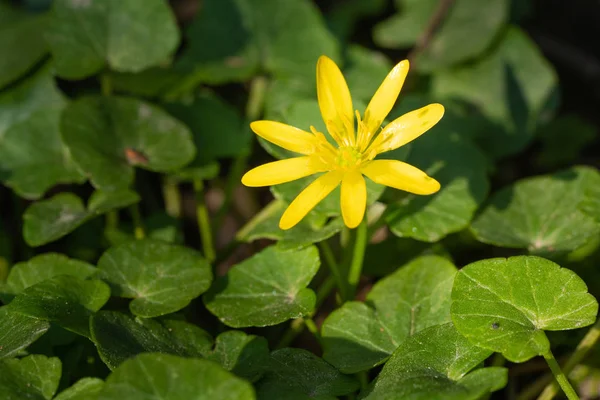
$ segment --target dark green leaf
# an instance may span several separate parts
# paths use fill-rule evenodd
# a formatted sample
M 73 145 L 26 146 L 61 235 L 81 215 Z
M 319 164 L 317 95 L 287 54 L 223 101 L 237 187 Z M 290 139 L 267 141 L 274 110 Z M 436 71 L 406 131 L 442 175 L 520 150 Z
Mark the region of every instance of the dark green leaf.
M 68 79 L 80 79 L 98 73 L 107 65 L 114 70 L 124 72 L 137 72 L 152 66 L 161 64 L 171 57 L 179 43 L 179 31 L 174 17 L 165 0 L 130 0 L 125 2 L 118 0 L 57 0 L 53 2 L 52 19 L 47 37 L 57 71 L 59 75 Z
M 568 166 L 576 162 L 581 153 L 594 139 L 597 136 L 598 130 L 596 126 L 574 115 L 569 115 L 558 117 L 540 128 L 537 134 L 542 146 L 539 153 L 536 157 L 536 163 L 545 168 L 552 168 Z M 573 132 L 574 134 L 565 140 L 565 132 Z
M 580 204 L 579 207 L 582 211 L 596 220 L 596 222 L 600 223 L 600 173 L 597 169 L 595 173 L 590 173 L 588 179 L 589 179 L 585 189 L 583 199 Z
M 140 400 L 215 400 L 251 400 L 255 399 L 253 387 L 246 381 L 236 377 L 211 361 L 199 359 L 186 359 L 171 355 L 155 354 L 142 354 L 134 358 L 126 361 L 108 377 L 103 389 L 97 400 L 119 400 L 123 399 Z
M 390 48 L 407 48 L 414 45 L 425 30 L 427 25 L 439 2 L 436 0 L 396 0 L 397 7 L 402 10 L 391 17 L 377 24 L 374 29 L 373 34 L 373 39 L 378 46 Z
M 369 369 L 383 362 L 407 338 L 430 326 L 441 324 L 450 321 L 450 294 L 456 270 L 455 266 L 445 259 L 437 256 L 423 256 L 411 262 L 391 275 L 377 282 L 367 297 L 366 304 L 350 301 L 329 315 L 322 327 L 323 358 L 345 373 L 352 373 Z
M 320 263 L 317 249 L 313 246 L 298 250 L 283 250 L 275 246 L 271 246 L 230 269 L 227 275 L 218 279 L 213 286 L 203 297 L 206 307 L 225 324 L 232 327 L 265 326 L 278 324 L 289 319 L 301 317 L 312 312 L 316 300 L 315 293 L 307 287 L 319 268 Z
M 105 383 L 101 379 L 88 377 L 90 378 L 83 378 L 78 381 L 70 387 L 66 389 L 57 395 L 53 400 L 88 400 L 95 399 L 95 396 L 99 394 Z
M 478 240 L 498 246 L 528 249 L 531 253 L 542 254 L 560 253 L 573 250 L 585 244 L 591 238 L 600 232 L 600 227 L 591 217 L 579 210 L 578 206 L 583 199 L 586 188 L 598 178 L 598 171 L 588 167 L 577 167 L 550 175 L 524 179 L 495 193 L 490 200 L 489 204 L 472 224 L 471 229 Z
M 348 62 L 344 71 L 344 75 L 351 92 L 353 102 L 358 100 L 367 104 L 371 99 L 392 68 L 392 63 L 381 53 L 370 50 L 356 45 L 349 48 L 348 55 Z
M 16 297 L 9 305 L 11 311 L 55 323 L 66 329 L 90 338 L 89 325 L 89 317 L 103 306 L 110 297 L 110 289 L 104 282 L 97 280 L 82 280 L 73 276 L 61 275 L 34 285 L 26 289 Z
M 507 383 L 507 370 L 499 367 L 484 368 L 469 372 L 485 360 L 492 352 L 474 346 L 458 333 L 451 323 L 429 327 L 405 341 L 386 364 L 373 385 L 363 399 L 376 400 L 408 399 L 421 400 L 441 399 L 448 400 L 479 400 L 485 394 L 502 388 Z
M 317 398 L 321 400 L 328 400 L 354 392 L 358 389 L 358 382 L 352 378 L 344 375 L 326 362 L 304 349 L 286 348 L 272 352 L 266 375 L 259 383 L 258 390 L 258 399 L 265 400 L 293 399 L 295 400 Z
M 0 360 L 0 392 L 5 399 L 14 399 L 49 400 L 52 398 L 58 387 L 61 374 L 61 363 L 59 359 L 55 357 L 51 358 L 41 355 L 32 355 L 21 359 L 12 359 Z
M 46 321 L 20 314 L 12 311 L 8 306 L 0 307 L 0 359 L 12 357 L 35 341 L 41 336 L 49 330 L 50 324 Z
M 148 318 L 159 316 L 177 311 L 188 305 L 190 301 L 206 291 L 212 282 L 212 271 L 210 266 L 199 253 L 192 249 L 149 239 L 129 242 L 111 248 L 104 253 L 98 262 L 98 267 L 102 277 L 110 283 L 114 295 L 134 299 L 130 304 L 130 310 L 135 315 Z
M 587 286 L 575 273 L 543 258 L 531 256 L 519 256 L 506 259 L 500 258 L 478 261 L 461 269 L 455 280 L 452 296 L 452 318 L 459 332 L 477 345 L 501 353 L 508 359 L 514 362 L 523 362 L 537 355 L 546 354 L 551 347 L 543 330 L 567 330 L 594 324 L 599 305 L 594 297 L 587 292 Z
M 212 338 L 204 331 L 198 327 L 181 321 L 166 320 L 161 322 L 152 319 L 138 318 L 112 311 L 100 311 L 91 318 L 90 327 L 92 338 L 104 363 L 111 369 L 117 368 L 122 362 L 139 354 L 150 352 L 157 352 L 185 356 L 197 357 L 205 354 L 209 351 L 212 344 Z
M 152 171 L 161 172 L 172 171 L 184 166 L 194 158 L 195 148 L 188 128 L 159 108 L 133 98 L 115 97 L 87 97 L 78 100 L 69 105 L 63 114 L 61 122 L 61 132 L 64 140 L 78 166 L 89 175 L 90 180 L 95 187 L 111 190 L 119 188 L 126 188 L 133 182 L 134 166 Z

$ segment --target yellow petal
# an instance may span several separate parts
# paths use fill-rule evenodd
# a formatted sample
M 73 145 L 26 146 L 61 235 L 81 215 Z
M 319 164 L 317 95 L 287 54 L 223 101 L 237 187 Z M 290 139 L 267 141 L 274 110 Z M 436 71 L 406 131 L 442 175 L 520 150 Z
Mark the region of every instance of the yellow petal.
M 277 161 L 265 164 L 257 167 L 247 172 L 242 178 L 242 183 L 247 186 L 252 187 L 270 186 L 292 181 L 310 175 L 326 170 L 327 167 L 316 157 L 312 156 L 305 156 Z
M 367 146 L 371 138 L 376 134 L 378 129 L 395 104 L 409 70 L 410 65 L 408 60 L 404 60 L 399 63 L 390 71 L 372 98 L 365 111 L 364 122 L 367 129 L 367 133 L 362 139 L 361 145 Z
M 387 125 L 379 135 L 374 140 L 371 147 L 377 154 L 388 151 L 393 150 L 410 142 L 424 133 L 434 126 L 444 116 L 444 107 L 440 104 L 434 103 L 403 115 Z
M 409 164 L 395 160 L 374 160 L 362 168 L 362 173 L 375 182 L 384 185 L 416 194 L 423 195 L 433 194 L 440 189 L 440 184 L 435 180 L 419 169 Z
M 340 146 L 345 145 L 347 146 L 354 145 L 354 118 L 351 95 L 346 82 L 340 70 L 333 60 L 325 56 L 321 56 L 317 63 L 317 92 L 319 105 L 323 119 L 328 130 L 331 135 Z
M 332 191 L 336 188 L 342 179 L 343 173 L 339 171 L 332 171 L 323 175 L 318 178 L 308 186 L 296 197 L 285 211 L 280 220 L 279 225 L 280 228 L 286 230 L 291 228 L 299 222 L 323 199 Z
M 350 171 L 344 175 L 341 186 L 341 207 L 343 219 L 347 227 L 351 228 L 355 228 L 360 224 L 363 219 L 365 211 L 367 198 L 367 194 L 365 181 L 360 172 L 356 171 Z
M 273 121 L 262 120 L 253 122 L 250 125 L 251 129 L 260 137 L 287 150 L 302 154 L 308 155 L 314 152 L 316 145 L 315 137 L 310 133 L 286 124 Z

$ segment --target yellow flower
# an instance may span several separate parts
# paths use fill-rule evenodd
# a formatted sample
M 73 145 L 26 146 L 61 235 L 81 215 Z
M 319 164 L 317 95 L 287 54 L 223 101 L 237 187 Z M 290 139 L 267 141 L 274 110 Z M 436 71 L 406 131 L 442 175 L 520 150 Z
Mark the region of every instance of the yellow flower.
M 428 195 L 438 191 L 441 184 L 417 168 L 397 160 L 373 160 L 378 154 L 393 150 L 413 140 L 434 126 L 444 115 L 444 107 L 439 104 L 432 104 L 406 114 L 389 123 L 378 133 L 380 126 L 394 105 L 409 70 L 409 62 L 405 60 L 397 64 L 385 78 L 368 105 L 362 118 L 356 110 L 356 133 L 351 95 L 345 80 L 338 66 L 329 57 L 321 56 L 317 63 L 317 91 L 319 107 L 328 132 L 337 144 L 337 148 L 330 143 L 323 134 L 311 126 L 312 133 L 278 122 L 264 120 L 251 123 L 251 128 L 259 137 L 302 156 L 264 164 L 249 171 L 242 177 L 242 183 L 247 186 L 256 187 L 277 185 L 318 173 L 325 172 L 304 189 L 292 202 L 281 217 L 279 225 L 281 229 L 288 229 L 296 225 L 322 200 L 341 183 L 341 209 L 344 222 L 349 228 L 357 228 L 364 216 L 367 199 L 366 183 L 363 175 L 377 183 L 421 195 Z

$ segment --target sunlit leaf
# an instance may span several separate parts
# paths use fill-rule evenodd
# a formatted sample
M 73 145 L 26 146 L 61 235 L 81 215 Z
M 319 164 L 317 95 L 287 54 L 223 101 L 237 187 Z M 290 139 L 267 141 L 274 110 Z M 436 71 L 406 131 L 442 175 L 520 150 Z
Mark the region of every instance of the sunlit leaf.
M 87 400 L 92 398 L 100 392 L 105 382 L 98 378 L 90 378 L 83 378 L 78 381 L 71 386 L 58 394 L 53 400 Z
M 31 355 L 22 359 L 10 359 L 0 360 L 0 392 L 5 399 L 21 399 L 48 400 L 52 399 L 58 387 L 61 374 L 61 361 L 56 357 L 51 358 L 41 355 Z
M 0 310 L 0 359 L 14 357 L 20 351 L 24 349 L 48 331 L 50 325 L 47 321 L 14 312 L 7 306 L 2 306 Z

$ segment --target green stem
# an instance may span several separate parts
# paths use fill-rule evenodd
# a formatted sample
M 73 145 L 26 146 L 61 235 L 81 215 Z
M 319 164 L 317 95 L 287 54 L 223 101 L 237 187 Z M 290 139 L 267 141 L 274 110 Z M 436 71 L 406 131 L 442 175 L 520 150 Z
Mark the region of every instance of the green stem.
M 264 76 L 257 76 L 252 80 L 248 100 L 246 107 L 246 117 L 251 121 L 252 121 L 258 118 L 262 112 L 264 101 L 268 87 L 268 79 Z
M 576 366 L 582 362 L 592 348 L 593 348 L 600 338 L 600 318 L 596 322 L 580 342 L 574 352 L 565 364 L 563 369 L 565 374 L 569 375 Z M 541 400 L 550 400 L 555 396 L 558 391 L 558 385 L 554 382 L 547 385 L 538 399 Z
M 348 275 L 348 283 L 351 289 L 350 297 L 347 300 L 354 298 L 357 286 L 360 279 L 367 242 L 367 223 L 365 218 L 356 229 L 353 253 Z
M 215 261 L 216 255 L 213 242 L 212 231 L 209 218 L 208 211 L 205 201 L 204 194 L 204 186 L 202 180 L 196 179 L 194 182 L 194 189 L 196 201 L 196 209 L 198 229 L 201 236 L 203 252 L 206 259 L 210 262 Z
M 340 266 L 336 261 L 335 257 L 332 250 L 327 241 L 323 241 L 319 243 L 319 245 L 324 259 L 329 268 L 338 288 L 341 297 L 345 302 L 348 298 L 349 288 L 345 280 L 344 280 Z
M 315 310 L 318 309 L 329 296 L 331 292 L 336 285 L 336 280 L 332 276 L 328 276 L 317 290 L 316 295 L 316 299 Z
M 102 95 L 106 96 L 110 96 L 112 93 L 112 82 L 108 73 L 104 73 L 100 76 L 101 84 L 101 91 Z
M 118 211 L 116 210 L 111 210 L 106 213 L 106 223 L 105 228 L 108 230 L 113 230 L 118 228 L 119 222 L 119 218 Z
M 543 355 L 551 370 L 554 375 L 556 380 L 566 395 L 569 400 L 579 400 L 578 396 L 565 375 L 558 364 L 552 353 L 550 348 L 547 353 Z
M 277 349 L 283 348 L 289 346 L 299 334 L 303 331 L 305 326 L 302 318 L 294 319 L 290 324 L 290 326 L 284 334 L 278 343 L 275 347 Z
M 145 232 L 143 226 L 142 220 L 138 204 L 133 204 L 135 205 L 130 206 L 130 211 L 134 226 L 134 234 L 135 238 L 139 240 L 145 238 Z
M 165 209 L 168 215 L 175 218 L 179 218 L 181 215 L 181 194 L 177 182 L 173 179 L 167 176 L 164 177 L 162 186 L 163 192 L 163 196 L 165 205 Z
M 314 335 L 316 339 L 320 342 L 320 334 L 318 328 L 315 323 L 313 319 L 309 317 L 304 317 L 303 320 L 304 324 L 310 332 Z

